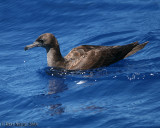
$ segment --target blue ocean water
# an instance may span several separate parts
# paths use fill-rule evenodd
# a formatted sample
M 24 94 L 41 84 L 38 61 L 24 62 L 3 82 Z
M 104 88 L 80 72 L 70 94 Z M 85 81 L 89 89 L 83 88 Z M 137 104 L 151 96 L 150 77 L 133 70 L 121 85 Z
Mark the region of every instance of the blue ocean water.
M 14 0 L 1 0 L 0 3 L 0 90 L 0 127 L 26 127 L 51 128 L 160 128 L 160 62 L 160 6 L 160 0 L 92 0 L 82 0 L 78 1 L 74 0 L 60 0 L 56 1 L 52 0 Z M 39 48 L 35 48 L 28 51 L 24 51 L 25 46 L 32 43 L 39 35 L 44 33 L 53 33 L 58 39 L 63 57 L 73 48 L 80 45 L 122 45 L 137 41 L 141 43 L 148 41 L 150 42 L 144 49 L 133 55 L 108 67 L 84 71 L 70 72 L 47 68 L 46 55 L 45 49 Z

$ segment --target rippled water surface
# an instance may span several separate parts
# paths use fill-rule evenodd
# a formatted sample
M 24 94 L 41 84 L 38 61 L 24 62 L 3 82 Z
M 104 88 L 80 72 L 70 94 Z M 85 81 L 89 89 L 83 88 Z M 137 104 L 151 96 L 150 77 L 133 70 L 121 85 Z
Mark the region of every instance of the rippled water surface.
M 19 126 L 26 127 L 53 128 L 160 128 L 160 83 L 159 81 L 160 75 L 160 0 L 96 0 L 84 0 L 78 1 L 74 0 L 60 0 L 56 1 L 52 0 L 19 0 L 14 1 L 10 0 L 1 0 L 0 5 L 0 94 L 0 127 L 10 126 L 15 127 Z M 141 43 L 148 41 L 150 42 L 144 49 L 133 55 L 108 67 L 105 67 L 92 70 L 82 71 L 71 71 L 59 70 L 47 67 L 46 56 L 46 51 L 41 48 L 35 48 L 26 52 L 24 50 L 25 46 L 32 43 L 39 35 L 47 32 L 55 34 L 59 42 L 63 57 L 73 48 L 80 45 L 122 45 L 137 41 Z

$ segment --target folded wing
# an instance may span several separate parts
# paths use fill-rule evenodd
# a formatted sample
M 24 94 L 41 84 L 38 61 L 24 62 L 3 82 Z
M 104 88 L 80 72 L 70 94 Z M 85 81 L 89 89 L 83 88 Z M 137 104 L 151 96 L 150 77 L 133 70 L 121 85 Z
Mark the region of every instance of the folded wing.
M 75 48 L 70 51 L 68 55 L 65 56 L 65 60 L 66 59 L 68 63 L 66 68 L 70 70 L 74 70 L 79 69 L 83 70 L 86 69 L 99 68 L 97 67 L 107 66 L 118 61 L 131 55 L 135 53 L 144 47 L 148 42 L 142 44 L 138 44 L 138 42 L 135 42 L 130 44 L 121 46 L 101 46 L 87 45 L 83 45 Z

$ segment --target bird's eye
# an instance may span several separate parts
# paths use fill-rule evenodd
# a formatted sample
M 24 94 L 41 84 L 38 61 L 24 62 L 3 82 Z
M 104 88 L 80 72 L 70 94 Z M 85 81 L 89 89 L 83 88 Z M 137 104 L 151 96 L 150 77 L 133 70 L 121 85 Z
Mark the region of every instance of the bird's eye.
M 39 39 L 38 42 L 42 43 L 45 42 L 41 39 Z

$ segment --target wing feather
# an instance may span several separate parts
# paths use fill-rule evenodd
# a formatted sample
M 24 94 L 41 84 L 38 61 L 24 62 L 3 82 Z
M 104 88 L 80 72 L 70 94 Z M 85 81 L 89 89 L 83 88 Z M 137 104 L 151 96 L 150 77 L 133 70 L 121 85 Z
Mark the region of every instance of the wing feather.
M 104 66 L 107 66 L 120 60 L 124 58 L 132 49 L 138 45 L 138 42 L 137 42 L 126 45 L 120 46 L 101 46 L 87 45 L 83 45 L 75 48 L 70 51 L 65 57 L 66 61 L 68 62 L 66 67 L 68 68 L 66 69 L 73 70 L 80 69 L 82 70 L 96 68 Z

